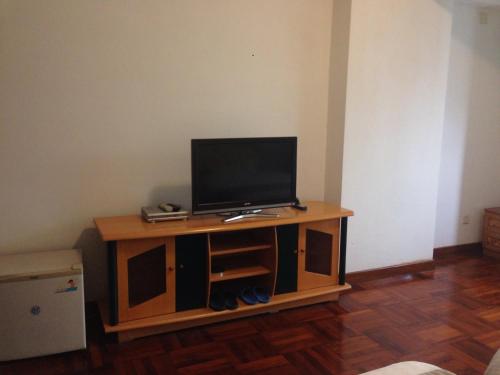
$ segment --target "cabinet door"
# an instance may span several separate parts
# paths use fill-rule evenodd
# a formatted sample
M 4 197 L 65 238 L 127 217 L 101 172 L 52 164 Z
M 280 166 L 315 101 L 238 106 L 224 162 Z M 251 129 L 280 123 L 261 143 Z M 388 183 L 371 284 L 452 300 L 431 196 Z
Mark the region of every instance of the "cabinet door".
M 118 318 L 119 322 L 175 312 L 175 241 L 173 237 L 168 238 L 158 238 L 134 240 L 118 241 L 117 248 Z
M 198 308 L 206 307 L 207 296 L 207 286 L 208 278 L 207 274 L 208 268 L 207 264 L 208 248 L 208 236 L 205 234 L 178 236 L 176 238 L 176 311 L 181 311 Z
M 278 257 L 278 265 L 276 285 L 276 294 L 280 294 L 292 292 L 297 292 L 298 258 L 298 224 L 291 224 L 289 225 L 282 225 L 277 227 Z
M 339 231 L 340 220 L 330 220 L 306 223 L 299 224 L 299 257 L 298 290 L 304 290 L 338 284 L 338 264 L 339 242 Z

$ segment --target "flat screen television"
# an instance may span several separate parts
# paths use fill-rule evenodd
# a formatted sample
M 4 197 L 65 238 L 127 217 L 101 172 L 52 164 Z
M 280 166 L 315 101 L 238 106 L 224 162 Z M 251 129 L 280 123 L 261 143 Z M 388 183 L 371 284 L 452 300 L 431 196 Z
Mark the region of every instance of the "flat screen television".
M 193 139 L 191 143 L 192 181 L 192 214 L 199 214 L 254 210 L 266 208 L 289 206 L 294 204 L 296 199 L 296 173 L 297 137 L 270 137 L 262 138 Z

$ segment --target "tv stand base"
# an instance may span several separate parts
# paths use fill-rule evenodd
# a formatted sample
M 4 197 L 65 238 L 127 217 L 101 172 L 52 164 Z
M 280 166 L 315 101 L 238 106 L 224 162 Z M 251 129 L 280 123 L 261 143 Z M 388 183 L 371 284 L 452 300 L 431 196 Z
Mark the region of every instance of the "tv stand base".
M 320 303 L 339 301 L 339 293 L 351 289 L 349 284 L 328 287 L 317 288 L 307 291 L 302 291 L 274 296 L 272 300 L 267 304 L 247 305 L 242 304 L 237 310 L 225 310 L 220 312 L 216 312 L 208 308 L 204 308 L 164 315 L 160 315 L 152 317 L 135 320 L 114 325 L 110 325 L 108 315 L 109 313 L 107 303 L 99 303 L 99 307 L 104 326 L 105 333 L 116 333 L 118 341 L 121 343 L 130 341 L 138 338 L 180 330 L 210 324 L 267 313 L 276 313 L 280 311 Z

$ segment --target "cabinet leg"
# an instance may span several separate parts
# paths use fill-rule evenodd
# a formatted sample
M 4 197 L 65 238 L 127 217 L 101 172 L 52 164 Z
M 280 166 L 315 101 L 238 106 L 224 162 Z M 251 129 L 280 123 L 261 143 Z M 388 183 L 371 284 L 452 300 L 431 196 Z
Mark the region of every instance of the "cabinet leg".
M 348 220 L 346 216 L 341 219 L 341 230 L 340 241 L 339 274 L 339 285 L 345 285 L 346 262 L 346 256 L 347 234 L 347 226 Z
M 118 293 L 117 280 L 118 276 L 117 263 L 117 245 L 116 241 L 111 241 L 107 243 L 108 249 L 108 277 L 109 299 L 108 307 L 109 309 L 108 313 L 109 315 L 109 322 L 112 326 L 118 324 Z
M 339 293 L 336 293 L 331 296 L 331 300 L 332 302 L 340 300 L 339 299 Z
M 124 343 L 132 341 L 134 338 L 127 334 L 129 333 L 125 331 L 122 332 L 117 332 L 117 342 L 121 344 Z

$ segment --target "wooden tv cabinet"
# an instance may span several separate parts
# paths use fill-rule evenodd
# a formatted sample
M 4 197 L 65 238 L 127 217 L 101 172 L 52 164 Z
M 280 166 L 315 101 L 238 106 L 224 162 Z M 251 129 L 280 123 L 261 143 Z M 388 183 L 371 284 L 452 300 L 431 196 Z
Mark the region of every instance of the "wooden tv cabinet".
M 221 218 L 214 215 L 194 216 L 185 221 L 147 223 L 138 215 L 94 219 L 102 239 L 108 244 L 109 302 L 99 304 L 105 333 L 117 333 L 120 342 L 144 336 L 226 320 L 338 299 L 339 293 L 351 288 L 345 281 L 347 218 L 353 215 L 352 211 L 322 202 L 305 202 L 310 208 L 306 211 L 284 208 L 269 210 L 280 214 L 280 218 L 266 219 L 248 219 L 231 223 L 222 223 Z M 267 288 L 273 296 L 268 304 L 246 305 L 240 300 L 237 310 L 212 311 L 208 306 L 210 295 L 214 290 L 237 292 L 245 286 L 261 286 Z

